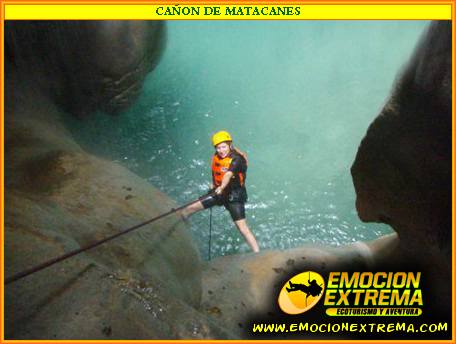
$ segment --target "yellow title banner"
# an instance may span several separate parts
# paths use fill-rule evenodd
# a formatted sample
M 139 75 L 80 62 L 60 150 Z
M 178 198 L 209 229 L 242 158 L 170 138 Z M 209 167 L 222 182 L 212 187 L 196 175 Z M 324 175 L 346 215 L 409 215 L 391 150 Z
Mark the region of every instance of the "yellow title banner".
M 169 4 L 133 4 L 129 5 L 119 4 L 48 4 L 44 5 L 36 4 L 5 4 L 5 20 L 47 20 L 66 19 L 70 20 L 121 19 L 144 20 L 195 20 L 199 19 L 214 20 L 286 19 L 293 20 L 310 20 L 314 19 L 325 20 L 343 19 L 348 20 L 366 19 L 371 20 L 394 19 L 417 20 L 450 20 L 452 16 L 452 4 L 437 4 L 433 5 L 427 4 L 355 4 L 349 5 L 321 4 L 317 5 L 293 4 L 181 4 L 177 5 Z

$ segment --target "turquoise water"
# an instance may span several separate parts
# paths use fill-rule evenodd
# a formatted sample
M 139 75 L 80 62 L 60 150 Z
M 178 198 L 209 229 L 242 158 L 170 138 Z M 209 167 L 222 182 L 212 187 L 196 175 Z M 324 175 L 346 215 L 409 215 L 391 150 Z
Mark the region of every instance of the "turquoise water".
M 349 170 L 360 142 L 370 124 L 384 104 L 397 74 L 410 55 L 420 35 L 428 23 L 423 21 L 299 21 L 265 22 L 259 21 L 205 22 L 168 22 L 168 44 L 162 60 L 156 70 L 148 76 L 141 97 L 128 111 L 115 118 L 100 114 L 87 121 L 68 120 L 69 125 L 78 142 L 89 151 L 120 162 L 175 199 L 181 204 L 196 198 L 208 189 L 210 182 L 211 135 L 219 129 L 229 130 L 237 146 L 249 156 L 247 220 L 261 247 L 284 249 L 306 243 L 338 245 L 358 240 L 371 240 L 392 230 L 387 226 L 361 223 L 355 212 L 355 195 Z M 212 256 L 250 251 L 224 208 L 214 208 L 213 215 Z M 192 216 L 192 232 L 204 258 L 208 256 L 209 210 Z

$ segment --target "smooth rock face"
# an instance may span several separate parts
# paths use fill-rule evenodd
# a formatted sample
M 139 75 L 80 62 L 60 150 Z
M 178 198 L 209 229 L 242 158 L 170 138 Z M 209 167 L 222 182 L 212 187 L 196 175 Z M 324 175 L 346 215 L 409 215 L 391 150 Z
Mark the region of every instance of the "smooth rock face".
M 123 110 L 135 100 L 142 86 L 145 76 L 157 65 L 165 44 L 165 27 L 163 22 L 153 21 L 8 21 L 5 25 L 5 36 L 7 73 L 10 65 L 16 71 L 28 74 L 28 80 L 38 83 L 64 110 L 80 117 L 86 116 L 97 109 L 110 113 L 116 113 Z
M 443 289 L 438 292 L 443 303 L 448 305 L 451 285 L 451 239 L 452 224 L 451 211 L 452 130 L 451 111 L 451 52 L 452 48 L 451 33 L 451 23 L 447 21 L 432 22 L 432 24 L 419 43 L 413 55 L 398 79 L 390 98 L 379 115 L 371 125 L 361 143 L 355 160 L 351 170 L 357 195 L 356 205 L 360 218 L 367 222 L 382 222 L 391 225 L 398 234 L 401 241 L 401 251 L 412 265 L 424 267 L 434 278 L 433 284 L 439 284 Z
M 201 294 L 201 261 L 190 235 L 179 217 L 170 216 L 134 232 L 6 286 L 6 334 L 8 338 L 74 338 L 109 338 L 103 328 L 112 326 L 114 338 L 204 338 L 214 331 L 198 312 Z M 5 237 L 5 275 L 9 276 L 48 260 L 111 235 L 171 209 L 175 204 L 153 187 L 121 166 L 86 154 L 54 150 L 23 165 L 21 174 L 27 176 L 20 187 L 6 189 Z M 176 321 L 176 326 L 188 326 L 189 330 L 165 329 Z M 194 332 L 191 328 L 193 321 L 203 330 Z M 190 312 L 192 317 L 184 317 Z
M 111 95 L 119 95 L 127 85 L 138 85 L 151 65 L 151 56 L 156 56 L 154 38 L 164 28 L 149 22 L 116 22 L 54 23 L 15 22 L 7 25 L 10 58 L 6 80 L 5 143 L 5 278 L 116 233 L 167 211 L 176 206 L 173 201 L 145 181 L 118 164 L 92 156 L 83 151 L 63 126 L 61 119 L 64 115 L 61 106 L 72 111 L 81 105 L 86 112 L 96 103 L 105 99 L 105 76 L 120 80 L 119 89 L 110 89 Z M 180 217 L 170 216 L 96 248 L 5 286 L 5 330 L 7 339 L 127 339 L 228 338 L 228 334 L 210 321 L 198 310 L 201 300 L 201 259 L 188 231 Z M 87 60 L 75 65 L 75 59 L 83 59 L 85 53 Z M 93 72 L 89 80 L 83 79 Z

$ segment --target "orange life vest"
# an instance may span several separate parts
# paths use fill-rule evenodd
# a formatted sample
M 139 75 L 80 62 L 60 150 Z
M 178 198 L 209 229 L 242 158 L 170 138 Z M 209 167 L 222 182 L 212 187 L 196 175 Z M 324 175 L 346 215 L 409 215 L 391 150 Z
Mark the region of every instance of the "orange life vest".
M 228 156 L 222 159 L 216 154 L 215 154 L 212 159 L 212 171 L 213 183 L 215 187 L 217 187 L 221 185 L 223 177 L 228 170 L 230 166 L 232 159 L 233 158 Z M 238 174 L 240 185 L 243 186 L 244 184 L 245 177 L 243 173 L 239 172 Z

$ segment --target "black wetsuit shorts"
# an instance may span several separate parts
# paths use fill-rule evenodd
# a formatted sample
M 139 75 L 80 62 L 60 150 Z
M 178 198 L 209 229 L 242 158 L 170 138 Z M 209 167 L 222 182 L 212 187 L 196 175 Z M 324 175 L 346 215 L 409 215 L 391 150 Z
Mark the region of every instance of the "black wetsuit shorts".
M 211 208 L 216 205 L 219 206 L 224 206 L 229 212 L 234 222 L 235 221 L 245 219 L 245 201 L 236 201 L 238 200 L 231 201 L 226 197 L 222 195 L 217 195 L 213 192 L 202 196 L 199 199 L 205 209 Z

